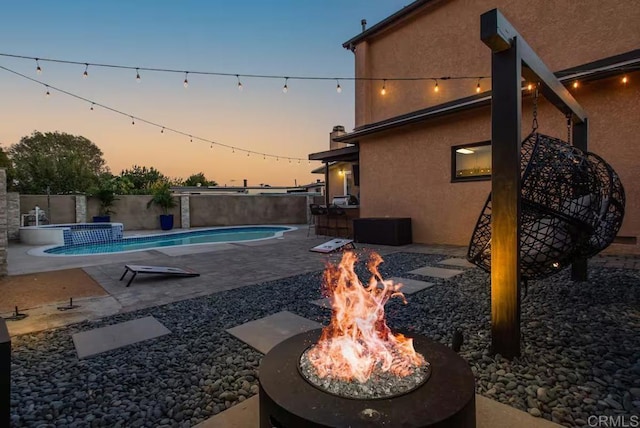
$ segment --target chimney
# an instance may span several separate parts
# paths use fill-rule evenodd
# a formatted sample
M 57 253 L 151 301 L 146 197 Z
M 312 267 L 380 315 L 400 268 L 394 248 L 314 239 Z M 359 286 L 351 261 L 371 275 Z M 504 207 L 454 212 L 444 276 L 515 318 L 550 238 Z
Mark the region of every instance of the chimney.
M 247 179 L 243 179 L 243 187 L 245 187 L 246 189 L 247 185 Z
M 366 19 L 362 19 L 361 22 L 362 32 L 365 32 L 366 30 L 366 26 L 367 22 Z
M 331 150 L 343 148 L 348 146 L 348 144 L 346 143 L 333 141 L 335 140 L 333 139 L 346 134 L 344 126 L 340 125 L 336 125 L 338 126 L 334 126 L 332 131 L 330 134 L 330 148 Z

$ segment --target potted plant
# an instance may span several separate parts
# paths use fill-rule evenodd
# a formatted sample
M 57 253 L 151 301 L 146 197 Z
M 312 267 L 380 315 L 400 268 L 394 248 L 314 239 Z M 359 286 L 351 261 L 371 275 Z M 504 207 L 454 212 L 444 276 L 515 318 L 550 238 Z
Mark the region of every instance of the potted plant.
M 97 216 L 93 216 L 93 222 L 110 222 L 110 215 L 116 213 L 111 209 L 117 199 L 118 200 L 113 189 L 109 187 L 101 187 L 94 192 L 93 195 L 95 197 L 99 200 L 100 204 L 99 208 L 99 212 Z
M 169 210 L 177 206 L 177 204 L 172 195 L 169 187 L 169 183 L 163 182 L 159 182 L 152 188 L 152 199 L 146 204 L 149 209 L 152 205 L 156 205 L 162 209 L 163 214 L 160 215 L 160 224 L 162 230 L 171 230 L 173 227 L 173 214 L 169 214 Z

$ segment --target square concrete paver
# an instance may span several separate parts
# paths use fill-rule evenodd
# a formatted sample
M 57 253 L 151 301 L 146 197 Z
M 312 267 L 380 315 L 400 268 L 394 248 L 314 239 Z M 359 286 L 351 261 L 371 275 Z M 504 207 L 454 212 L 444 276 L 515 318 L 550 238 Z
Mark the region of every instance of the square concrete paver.
M 404 294 L 411 294 L 431 287 L 435 284 L 429 282 L 412 279 L 408 278 L 397 277 L 393 277 L 389 278 L 395 283 L 401 283 L 403 286 L 398 290 Z
M 80 359 L 89 357 L 94 355 L 165 335 L 171 333 L 168 329 L 152 316 L 142 318 L 124 322 L 74 334 L 72 336 L 76 350 Z
M 545 419 L 534 417 L 525 412 L 476 394 L 476 428 L 561 428 L 561 426 Z M 218 427 L 231 428 L 259 428 L 259 398 L 257 394 L 250 398 L 197 425 L 196 428 L 214 428 Z
M 416 269 L 409 272 L 409 273 L 424 276 L 447 279 L 457 275 L 464 272 L 460 270 L 448 269 L 428 266 L 422 268 Z
M 448 258 L 450 259 L 443 260 L 437 263 L 441 264 L 466 268 L 471 268 L 476 267 L 475 265 L 469 262 L 465 259 L 459 258 Z
M 256 320 L 228 329 L 227 332 L 263 353 L 266 354 L 277 344 L 297 334 L 322 327 L 320 324 L 287 311 L 282 311 L 266 317 Z

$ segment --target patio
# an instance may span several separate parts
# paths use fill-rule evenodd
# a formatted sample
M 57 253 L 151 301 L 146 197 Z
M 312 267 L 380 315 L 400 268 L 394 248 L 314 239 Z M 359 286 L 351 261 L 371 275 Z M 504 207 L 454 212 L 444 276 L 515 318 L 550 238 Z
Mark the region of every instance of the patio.
M 242 329 L 254 336 L 265 337 L 274 326 L 262 320 L 285 311 L 308 322 L 327 323 L 331 311 L 319 304 L 321 276 L 327 257 L 307 251 L 324 238 L 307 238 L 303 227 L 280 240 L 169 249 L 100 258 L 46 258 L 58 267 L 82 266 L 110 294 L 85 303 L 79 298 L 80 309 L 67 311 L 64 320 L 54 308 L 43 308 L 25 320 L 8 323 L 12 333 L 64 325 L 58 328 L 13 337 L 12 418 L 14 426 L 36 426 L 42 424 L 90 426 L 190 426 L 209 420 L 208 426 L 232 426 L 234 414 L 250 415 L 251 399 L 257 392 L 257 371 L 262 354 Z M 384 277 L 402 277 L 412 284 L 431 283 L 407 295 L 407 307 L 393 298 L 386 307 L 391 328 L 405 328 L 449 345 L 454 329 L 462 330 L 465 339 L 461 353 L 476 375 L 476 393 L 491 399 L 478 401 L 478 412 L 488 402 L 487 415 L 500 414 L 496 401 L 567 426 L 586 425 L 590 415 L 632 415 L 640 411 L 640 338 L 636 335 L 640 320 L 640 260 L 630 257 L 597 257 L 590 265 L 590 282 L 573 285 L 566 271 L 547 280 L 532 283 L 523 304 L 523 357 L 511 361 L 489 354 L 490 308 L 488 275 L 463 263 L 465 248 L 411 245 L 402 247 L 375 247 L 385 258 L 381 271 Z M 152 317 L 171 333 L 79 359 L 72 336 L 98 328 L 141 319 Z M 128 289 L 119 281 L 125 258 L 147 263 L 188 267 L 202 273 L 199 278 L 139 278 Z M 10 256 L 15 269 L 27 269 L 21 246 Z M 521 413 L 532 426 L 544 422 Z

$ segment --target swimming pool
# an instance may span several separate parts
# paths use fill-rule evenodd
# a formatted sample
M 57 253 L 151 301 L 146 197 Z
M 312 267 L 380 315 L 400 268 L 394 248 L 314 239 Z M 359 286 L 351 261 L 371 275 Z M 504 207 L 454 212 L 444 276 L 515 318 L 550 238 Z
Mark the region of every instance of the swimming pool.
M 282 236 L 284 232 L 295 230 L 295 227 L 281 226 L 239 226 L 235 227 L 212 228 L 186 232 L 178 232 L 130 237 L 108 242 L 68 245 L 42 248 L 29 253 L 34 255 L 49 256 L 72 256 L 117 253 L 139 251 L 165 247 L 217 243 L 223 243 L 269 239 Z

